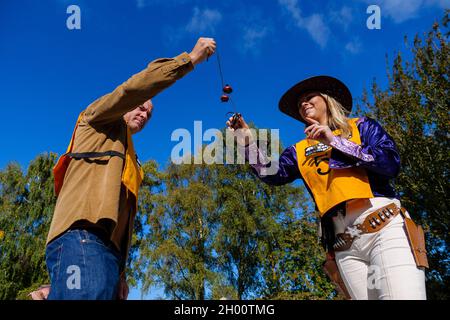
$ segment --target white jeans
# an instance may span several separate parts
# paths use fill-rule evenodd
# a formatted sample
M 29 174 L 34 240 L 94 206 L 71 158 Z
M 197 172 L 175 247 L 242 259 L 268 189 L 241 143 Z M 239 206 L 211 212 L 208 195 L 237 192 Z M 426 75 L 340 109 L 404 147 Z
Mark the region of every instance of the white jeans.
M 404 227 L 403 217 L 399 214 L 377 233 L 363 234 L 356 238 L 348 250 L 335 253 L 337 264 L 344 282 L 352 298 L 358 300 L 381 300 L 385 299 L 402 300 L 426 300 L 425 279 L 425 271 L 421 268 L 417 268 Z M 393 202 L 400 208 L 400 200 L 379 197 L 370 199 L 360 199 L 352 201 L 347 204 L 345 219 L 342 221 L 345 227 L 363 222 L 367 215 L 379 208 Z

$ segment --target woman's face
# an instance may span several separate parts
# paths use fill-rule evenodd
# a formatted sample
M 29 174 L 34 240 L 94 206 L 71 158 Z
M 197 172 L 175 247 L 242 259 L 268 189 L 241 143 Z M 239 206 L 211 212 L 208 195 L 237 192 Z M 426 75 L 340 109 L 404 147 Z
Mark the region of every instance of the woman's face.
M 325 99 L 321 96 L 319 92 L 311 92 L 302 95 L 299 100 L 299 112 L 301 116 L 305 121 L 310 122 L 305 118 L 310 118 L 315 120 L 322 124 L 327 124 L 327 105 Z

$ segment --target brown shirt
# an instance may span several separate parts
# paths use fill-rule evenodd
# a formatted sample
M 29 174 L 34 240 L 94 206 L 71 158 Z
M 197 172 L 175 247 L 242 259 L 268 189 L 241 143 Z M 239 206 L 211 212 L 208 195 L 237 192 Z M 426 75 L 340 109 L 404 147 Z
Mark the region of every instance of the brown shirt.
M 111 240 L 126 258 L 133 229 L 133 222 L 136 212 L 133 197 L 129 196 L 121 181 L 124 160 L 118 156 L 108 157 L 103 158 L 72 160 L 66 172 L 63 186 L 58 197 L 47 240 L 48 243 L 66 231 L 77 222 L 83 221 L 89 223 L 96 224 L 100 221 L 112 221 L 110 230 Z M 172 59 L 166 58 L 158 59 L 150 63 L 146 69 L 136 74 L 119 86 L 112 92 L 100 98 L 88 106 L 75 134 L 73 153 L 116 151 L 125 155 L 127 127 L 122 115 L 132 110 L 168 87 L 191 71 L 194 67 L 187 52 Z

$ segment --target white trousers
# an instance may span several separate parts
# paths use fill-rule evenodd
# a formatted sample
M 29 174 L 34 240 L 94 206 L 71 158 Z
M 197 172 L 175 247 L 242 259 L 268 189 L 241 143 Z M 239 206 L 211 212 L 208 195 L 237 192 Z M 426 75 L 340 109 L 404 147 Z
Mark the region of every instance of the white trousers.
M 356 238 L 350 248 L 346 251 L 336 252 L 336 261 L 344 282 L 352 298 L 358 300 L 426 300 L 425 279 L 425 273 L 423 269 L 417 267 L 407 238 L 402 216 L 399 214 L 377 233 L 363 234 Z M 400 208 L 400 200 L 379 197 L 370 199 L 360 199 L 351 201 L 347 205 L 345 218 L 341 222 L 342 228 L 363 222 L 367 215 L 388 204 L 393 202 Z M 338 233 L 343 231 L 338 229 Z

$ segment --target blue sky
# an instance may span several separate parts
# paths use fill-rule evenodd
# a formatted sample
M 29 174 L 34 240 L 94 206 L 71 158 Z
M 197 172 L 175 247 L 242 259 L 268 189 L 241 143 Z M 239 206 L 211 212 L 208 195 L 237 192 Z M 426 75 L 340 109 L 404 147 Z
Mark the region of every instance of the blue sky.
M 355 98 L 359 98 L 364 87 L 368 88 L 374 78 L 382 85 L 386 85 L 386 53 L 391 59 L 396 51 L 404 51 L 404 37 L 428 31 L 435 20 L 440 20 L 445 8 L 450 8 L 450 0 L 356 0 L 338 1 L 274 0 L 270 1 L 142 0 L 113 1 L 99 0 L 1 0 L 0 6 L 0 105 L 4 122 L 0 128 L 0 168 L 4 168 L 9 161 L 17 161 L 25 168 L 37 154 L 52 151 L 60 154 L 65 151 L 78 114 L 95 99 L 111 91 L 154 59 L 161 57 L 173 57 L 184 51 L 190 52 L 199 36 L 215 37 L 217 43 L 225 79 L 234 89 L 232 96 L 239 110 L 247 120 L 254 121 L 260 128 L 279 128 L 282 141 L 286 146 L 303 139 L 303 125 L 278 111 L 278 100 L 287 89 L 304 78 L 320 74 L 328 74 L 339 78 L 348 85 Z M 232 105 L 220 103 L 221 87 L 216 58 L 212 57 L 170 88 L 153 99 L 155 106 L 154 116 L 144 131 L 135 136 L 136 149 L 142 160 L 156 159 L 161 164 L 167 163 L 175 143 L 169 138 L 174 129 L 183 128 L 193 131 L 194 120 L 203 120 L 203 129 L 222 128 Z M 81 8 L 81 30 L 70 30 L 66 27 L 67 7 L 73 3 Z M 372 4 L 379 5 L 381 10 L 381 30 L 370 30 L 366 27 L 367 7 Z M 133 297 L 139 296 L 134 289 Z

